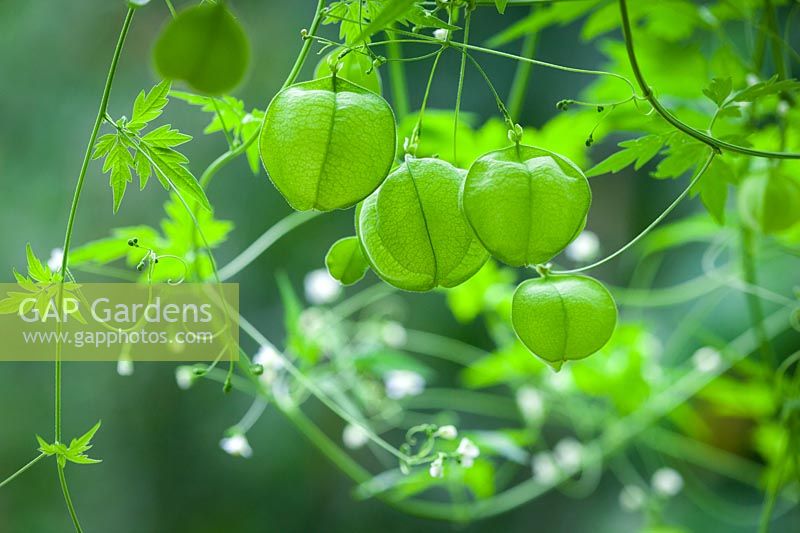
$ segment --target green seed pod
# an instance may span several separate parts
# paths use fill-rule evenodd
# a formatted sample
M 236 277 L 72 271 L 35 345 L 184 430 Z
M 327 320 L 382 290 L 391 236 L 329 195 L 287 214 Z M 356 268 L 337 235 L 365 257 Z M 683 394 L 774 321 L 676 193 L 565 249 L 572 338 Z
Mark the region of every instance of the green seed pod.
M 315 71 L 315 79 L 323 78 L 331 75 L 331 63 L 336 62 L 340 63 L 341 67 L 337 74 L 339 78 L 345 79 L 355 84 L 363 87 L 377 94 L 382 94 L 382 81 L 378 69 L 374 67 L 371 59 L 366 55 L 354 52 L 348 53 L 339 59 L 340 50 L 336 50 L 326 55 L 317 65 Z
M 584 228 L 591 201 L 591 192 L 586 177 L 575 164 L 563 157 L 548 151 L 523 145 L 519 145 L 488 153 L 475 161 L 469 170 L 461 195 L 462 208 L 477 236 L 493 256 L 512 266 L 529 266 L 547 262 L 567 246 Z
M 338 77 L 328 77 L 294 85 L 278 93 L 270 104 L 265 117 L 260 137 L 260 154 L 270 179 L 292 207 L 297 210 L 317 209 L 323 211 L 346 208 L 356 204 L 374 191 L 386 177 L 394 160 L 396 145 L 396 129 L 393 111 L 383 98 L 359 86 Z
M 417 159 L 410 158 L 390 175 L 378 190 L 361 203 L 356 212 L 356 228 L 368 260 L 377 274 L 387 282 L 399 288 L 412 291 L 428 291 L 438 286 L 452 287 L 460 284 L 475 274 L 488 259 L 488 254 L 476 237 L 459 209 L 458 195 L 465 173 L 446 162 L 431 158 Z
M 357 237 L 348 237 L 336 241 L 331 247 L 325 258 L 326 266 L 330 275 L 344 285 L 351 285 L 357 282 L 363 278 L 369 268 L 369 265 L 362 251 L 360 242 Z
M 565 361 L 585 358 L 601 349 L 610 339 L 617 321 L 617 308 L 612 296 L 602 284 L 592 278 L 582 276 L 562 275 L 549 275 L 544 277 L 528 280 L 519 285 L 514 294 L 512 305 L 512 325 L 519 338 L 531 351 L 558 371 Z
M 167 79 L 177 79 L 186 81 L 194 90 L 213 95 L 226 93 L 235 88 L 243 78 L 249 62 L 250 50 L 248 39 L 242 27 L 225 6 L 224 1 L 213 4 L 204 4 L 192 7 L 182 11 L 164 28 L 155 44 L 153 55 L 156 68 L 160 75 Z
M 746 179 L 740 186 L 737 200 L 739 213 L 742 220 L 747 226 L 767 234 L 779 232 L 790 228 L 800 221 L 800 181 L 781 174 L 776 174 L 771 176 L 753 176 Z

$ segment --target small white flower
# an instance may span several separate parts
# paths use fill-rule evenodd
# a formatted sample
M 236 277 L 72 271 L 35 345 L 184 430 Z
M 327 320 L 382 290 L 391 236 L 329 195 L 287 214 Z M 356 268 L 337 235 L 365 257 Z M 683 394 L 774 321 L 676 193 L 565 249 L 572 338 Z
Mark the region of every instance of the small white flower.
M 344 427 L 342 438 L 346 447 L 353 450 L 361 448 L 368 442 L 369 438 L 367 434 L 362 427 L 353 424 L 349 424 Z
M 440 454 L 430 465 L 429 469 L 429 473 L 432 478 L 442 478 L 444 474 L 443 468 L 443 464 L 444 460 L 442 455 Z
M 756 84 L 760 81 L 758 76 L 756 74 L 750 73 L 746 75 L 746 82 L 748 86 L 752 86 Z
M 386 345 L 395 348 L 403 347 L 406 343 L 407 337 L 406 329 L 400 324 L 396 322 L 387 322 L 383 327 L 381 333 L 382 338 Z
M 784 100 L 780 100 L 777 105 L 776 111 L 779 116 L 784 117 L 788 114 L 790 110 L 790 106 L 789 103 Z
M 460 454 L 461 461 L 461 465 L 467 468 L 472 467 L 476 458 L 480 455 L 480 450 L 469 438 L 462 438 L 455 453 Z
M 132 361 L 128 359 L 119 359 L 117 363 L 117 371 L 118 375 L 123 376 L 131 376 L 134 372 L 134 366 Z
M 666 498 L 674 496 L 678 494 L 682 490 L 684 482 L 682 476 L 676 470 L 666 467 L 657 470 L 653 475 L 651 480 L 651 484 L 655 493 Z
M 255 364 L 261 365 L 262 369 L 260 380 L 267 385 L 271 385 L 276 379 L 280 371 L 284 366 L 284 362 L 279 352 L 272 345 L 262 345 L 251 361 Z
M 517 391 L 516 396 L 517 404 L 525 420 L 536 422 L 541 420 L 544 415 L 544 400 L 542 395 L 538 390 L 533 387 L 522 387 Z
M 546 485 L 554 482 L 558 477 L 559 473 L 559 469 L 552 455 L 546 452 L 542 452 L 536 454 L 533 458 L 532 463 L 533 477 L 538 483 Z
M 260 364 L 265 369 L 280 369 L 285 365 L 279 352 L 271 345 L 262 345 L 254 356 L 252 361 L 256 364 Z
M 600 249 L 600 244 L 597 235 L 591 231 L 585 230 L 571 243 L 567 247 L 565 251 L 566 256 L 573 261 L 578 262 L 588 262 L 593 260 L 598 256 Z
M 449 30 L 441 28 L 439 29 L 434 30 L 433 34 L 434 38 L 435 38 L 441 41 L 446 41 L 449 37 Z
M 389 398 L 397 400 L 409 396 L 416 396 L 423 392 L 425 385 L 425 381 L 422 375 L 415 372 L 406 370 L 395 370 L 386 373 L 384 378 L 386 393 Z
M 720 366 L 722 362 L 722 359 L 719 351 L 711 347 L 706 346 L 699 349 L 692 355 L 692 362 L 696 370 L 705 373 L 710 373 L 716 371 Z
M 453 440 L 457 437 L 458 433 L 456 427 L 452 425 L 446 425 L 438 428 L 434 434 L 434 436 L 447 440 Z
M 583 445 L 575 439 L 571 438 L 566 438 L 559 441 L 555 446 L 553 450 L 553 455 L 556 463 L 561 469 L 569 471 L 578 469 L 581 466 L 583 454 Z
M 635 512 L 642 508 L 646 499 L 646 495 L 643 489 L 636 485 L 625 485 L 619 495 L 619 503 L 622 509 L 629 512 Z
M 47 262 L 47 266 L 52 272 L 56 272 L 60 270 L 62 266 L 64 253 L 61 248 L 54 248 L 51 252 L 50 256 Z
M 340 295 L 342 291 L 342 287 L 340 283 L 330 275 L 326 269 L 318 269 L 308 273 L 305 278 L 304 283 L 306 299 L 313 305 L 321 305 L 329 303 L 337 299 Z
M 252 455 L 252 449 L 245 435 L 238 433 L 229 437 L 223 438 L 220 442 L 220 446 L 227 454 L 237 457 L 250 458 Z
M 175 369 L 175 374 L 176 382 L 179 388 L 185 390 L 189 389 L 193 385 L 195 378 L 195 376 L 192 368 L 188 366 L 181 366 Z

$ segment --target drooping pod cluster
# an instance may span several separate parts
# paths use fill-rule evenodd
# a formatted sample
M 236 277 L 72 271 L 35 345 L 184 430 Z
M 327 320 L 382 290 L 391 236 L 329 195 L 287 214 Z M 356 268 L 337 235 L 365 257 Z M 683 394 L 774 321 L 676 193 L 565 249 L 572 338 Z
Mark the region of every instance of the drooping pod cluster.
M 491 256 L 514 267 L 533 267 L 546 263 L 562 251 L 584 229 L 592 196 L 586 176 L 572 161 L 549 151 L 517 143 L 506 149 L 491 152 L 477 159 L 467 172 L 439 159 L 407 156 L 389 173 L 395 161 L 396 133 L 393 111 L 381 96 L 338 75 L 373 84 L 380 79 L 359 76 L 364 66 L 335 64 L 335 58 L 328 61 L 332 75 L 289 87 L 275 96 L 266 113 L 260 139 L 261 158 L 273 183 L 295 209 L 328 211 L 358 204 L 355 213 L 356 236 L 335 242 L 325 260 L 331 274 L 345 284 L 355 283 L 369 267 L 384 281 L 403 290 L 420 291 L 457 286 L 473 276 Z M 599 282 L 589 277 L 548 275 L 521 283 L 513 296 L 512 325 L 522 343 L 557 370 L 565 361 L 585 358 L 603 347 L 616 327 L 617 311 L 612 296 Z

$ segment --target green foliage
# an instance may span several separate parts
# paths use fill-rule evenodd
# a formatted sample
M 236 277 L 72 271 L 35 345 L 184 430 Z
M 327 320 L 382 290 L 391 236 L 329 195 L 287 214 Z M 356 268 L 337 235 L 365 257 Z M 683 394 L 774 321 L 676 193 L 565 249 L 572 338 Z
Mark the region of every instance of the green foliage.
M 325 15 L 324 24 L 339 24 L 339 37 L 344 40 L 346 44 L 352 45 L 370 41 L 370 37 L 384 29 L 398 24 L 416 30 L 427 28 L 438 28 L 454 30 L 459 28 L 447 23 L 438 17 L 431 11 L 425 9 L 415 0 L 343 0 L 333 2 L 329 5 Z
M 211 120 L 204 130 L 204 134 L 223 132 L 231 141 L 231 148 L 238 147 L 258 133 L 264 118 L 265 111 L 255 108 L 247 112 L 243 101 L 230 95 L 225 95 L 216 98 L 173 90 L 170 95 L 186 102 L 191 105 L 200 107 L 203 112 L 214 114 Z M 258 143 L 253 142 L 246 148 L 246 156 L 253 175 L 258 175 L 261 166 Z
M 611 295 L 603 285 L 591 278 L 580 276 L 548 276 L 532 279 L 522 283 L 515 292 L 512 311 L 512 322 L 517 335 L 530 350 L 558 371 L 565 361 L 583 359 L 599 350 L 607 343 L 613 332 L 617 321 L 616 305 Z
M 202 188 L 187 167 L 188 159 L 174 148 L 190 141 L 192 137 L 184 134 L 168 125 L 162 125 L 142 135 L 142 130 L 161 115 L 168 102 L 170 82 L 162 81 L 148 93 L 140 92 L 134 103 L 132 116 L 130 120 L 121 119 L 114 124 L 117 129 L 116 133 L 103 135 L 96 142 L 92 155 L 93 159 L 105 158 L 102 172 L 110 172 L 109 182 L 113 193 L 113 207 L 115 212 L 119 209 L 128 183 L 132 181 L 133 171 L 139 176 L 140 189 L 144 189 L 151 175 L 155 174 L 165 189 L 169 190 L 173 188 L 189 200 L 197 201 L 205 210 L 210 210 L 211 206 Z
M 186 275 L 186 266 L 201 280 L 209 279 L 212 274 L 210 259 L 207 254 L 196 252 L 201 242 L 194 221 L 176 195 L 172 194 L 164 205 L 165 217 L 160 224 L 160 230 L 145 225 L 122 227 L 111 230 L 111 236 L 87 243 L 75 249 L 71 255 L 71 264 L 77 268 L 86 265 L 108 265 L 124 258 L 127 267 L 133 267 L 140 263 L 150 249 L 155 250 L 157 254 L 183 258 L 185 263 L 168 259 L 162 260 L 152 272 L 152 281 L 180 280 Z M 206 238 L 209 247 L 213 249 L 224 242 L 233 228 L 233 223 L 215 219 L 212 213 L 207 211 L 198 211 L 195 217 L 199 226 Z M 132 247 L 128 245 L 128 240 L 137 238 L 141 247 Z M 148 272 L 142 276 L 147 280 Z
M 27 276 L 23 276 L 15 268 L 13 272 L 17 285 L 25 292 L 9 291 L 4 299 L 0 299 L 0 314 L 7 314 L 28 313 L 35 310 L 43 323 L 46 319 L 48 313 L 58 312 L 60 316 L 58 297 L 60 288 L 59 284 L 62 279 L 60 272 L 54 272 L 36 256 L 29 242 L 26 246 Z M 63 285 L 63 294 L 65 299 L 78 300 L 80 285 L 71 281 L 66 281 Z M 87 323 L 79 308 L 75 309 L 70 308 L 69 315 L 82 323 Z
M 585 225 L 591 199 L 591 192 L 583 172 L 570 161 L 549 151 L 527 146 L 519 146 L 485 154 L 470 167 L 461 195 L 464 213 L 479 239 L 494 257 L 512 266 L 534 265 L 547 262 L 561 251 L 578 235 Z
M 154 63 L 161 76 L 168 79 L 185 81 L 194 89 L 200 92 L 213 95 L 223 94 L 233 89 L 241 82 L 247 69 L 250 57 L 250 46 L 244 30 L 228 9 L 224 1 L 211 4 L 203 4 L 183 10 L 164 28 L 153 49 Z
M 63 468 L 68 461 L 77 464 L 96 464 L 103 461 L 91 458 L 85 453 L 93 447 L 91 443 L 92 439 L 101 426 L 101 421 L 99 421 L 84 434 L 77 438 L 73 438 L 68 446 L 62 443 L 56 442 L 52 444 L 47 443 L 44 439 L 37 435 L 36 438 L 40 446 L 39 451 L 48 456 L 55 456 L 59 465 Z
M 360 243 L 357 237 L 348 237 L 336 241 L 331 247 L 326 256 L 325 260 L 326 266 L 331 276 L 339 281 L 344 285 L 351 285 L 357 282 L 363 278 L 369 268 L 369 265 L 362 251 Z
M 298 84 L 281 91 L 271 102 L 267 111 L 259 143 L 262 160 L 272 182 L 292 207 L 298 210 L 315 209 L 325 211 L 350 207 L 365 198 L 377 188 L 389 172 L 394 158 L 396 137 L 394 115 L 387 102 L 381 97 L 343 79 L 329 77 Z
M 459 209 L 458 193 L 464 178 L 463 172 L 440 160 L 410 158 L 389 176 L 380 188 L 360 205 L 356 212 L 357 233 L 362 243 L 368 260 L 377 274 L 387 282 L 402 289 L 414 291 L 427 291 L 439 286 L 450 287 L 456 286 L 468 279 L 487 261 L 488 255 L 476 238 Z

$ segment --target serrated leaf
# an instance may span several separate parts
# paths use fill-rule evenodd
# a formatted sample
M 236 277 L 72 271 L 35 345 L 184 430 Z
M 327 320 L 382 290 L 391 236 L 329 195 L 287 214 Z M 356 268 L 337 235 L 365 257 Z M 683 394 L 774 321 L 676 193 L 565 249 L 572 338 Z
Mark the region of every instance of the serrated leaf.
M 388 26 L 408 12 L 417 0 L 389 0 L 383 8 L 379 11 L 377 15 L 372 18 L 368 25 L 361 30 L 355 41 L 360 42 Z
M 72 441 L 70 448 L 76 447 L 78 448 L 82 448 L 87 447 L 93 437 L 97 432 L 101 426 L 102 422 L 100 419 L 99 421 L 80 437 Z
M 777 74 L 770 79 L 754 84 L 747 88 L 735 94 L 733 100 L 739 102 L 753 102 L 761 98 L 772 95 L 776 95 L 782 92 L 790 92 L 800 90 L 800 82 L 794 79 L 779 80 Z
M 667 156 L 659 162 L 657 169 L 653 174 L 654 177 L 662 179 L 667 178 L 676 178 L 682 175 L 700 163 L 702 159 L 706 157 L 708 153 L 708 147 L 703 143 L 696 141 L 685 136 L 680 137 L 674 137 L 667 152 Z
M 164 80 L 151 89 L 147 94 L 142 90 L 134 101 L 132 118 L 127 125 L 128 129 L 137 132 L 144 128 L 147 124 L 161 115 L 168 102 L 168 96 L 171 86 L 171 81 Z
M 105 134 L 99 138 L 95 144 L 94 150 L 92 155 L 92 159 L 97 159 L 106 156 L 113 147 L 116 142 L 117 136 L 116 134 Z
M 43 438 L 36 434 L 36 438 L 39 445 L 39 450 L 43 453 L 49 456 L 54 455 L 56 452 L 55 447 L 51 444 L 47 443 Z
M 28 270 L 28 275 L 37 282 L 46 283 L 52 280 L 52 275 L 49 269 L 45 266 L 43 264 L 35 254 L 32 249 L 30 243 L 26 243 L 26 254 Z
M 192 136 L 182 133 L 176 129 L 172 129 L 170 125 L 163 125 L 149 132 L 140 139 L 154 147 L 165 148 L 169 148 L 181 145 L 192 140 Z
M 113 212 L 117 212 L 121 204 L 128 182 L 132 181 L 132 174 L 131 170 L 134 162 L 133 158 L 127 145 L 123 140 L 121 135 L 116 135 L 114 143 L 107 153 L 102 170 L 105 174 L 110 172 L 109 179 L 109 183 L 112 189 L 113 201 Z
M 732 77 L 727 77 L 725 78 L 714 78 L 704 90 L 703 88 L 703 93 L 719 107 L 722 107 L 732 90 Z
M 638 170 L 646 164 L 660 152 L 668 137 L 663 135 L 649 135 L 636 139 L 624 141 L 618 144 L 624 149 L 613 154 L 592 168 L 586 173 L 588 177 L 592 177 L 610 172 L 616 173 L 630 165 L 635 163 L 634 170 Z
M 143 142 L 139 148 L 145 151 L 159 178 L 165 186 L 169 187 L 170 183 L 188 200 L 195 200 L 206 210 L 211 211 L 211 206 L 204 191 L 192 173 L 184 166 L 188 161 L 183 155 L 169 148 L 152 147 Z
M 137 149 L 134 159 L 134 168 L 139 178 L 140 190 L 144 189 L 152 173 L 152 168 L 149 161 L 143 152 L 139 149 Z

